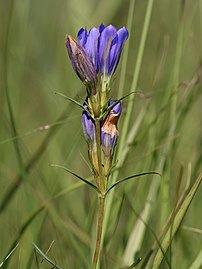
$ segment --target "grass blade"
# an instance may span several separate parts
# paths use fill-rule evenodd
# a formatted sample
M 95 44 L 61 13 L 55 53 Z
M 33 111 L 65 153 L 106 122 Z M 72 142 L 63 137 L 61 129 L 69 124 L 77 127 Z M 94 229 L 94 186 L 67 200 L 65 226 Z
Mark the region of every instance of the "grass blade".
M 4 264 L 10 257 L 14 252 L 18 246 L 19 244 L 18 242 L 16 245 L 8 254 L 0 264 L 0 268 L 3 267 Z
M 37 252 L 49 263 L 54 266 L 53 267 L 53 268 L 62 269 L 61 267 L 54 262 L 48 257 L 47 258 L 47 254 L 46 256 L 33 242 L 32 244 Z
M 172 225 L 171 225 L 164 238 L 161 245 L 164 251 L 165 252 L 166 252 L 171 243 L 171 240 L 175 235 L 180 226 L 181 223 L 193 199 L 201 183 L 202 179 L 202 172 L 197 179 L 181 205 L 176 215 Z M 158 251 L 155 257 L 152 269 L 158 269 L 163 259 L 163 254 L 161 250 L 158 250 Z M 172 230 L 172 235 L 171 233 Z
M 189 268 L 190 269 L 200 269 L 202 265 L 202 249 L 201 249 L 197 256 L 192 264 Z

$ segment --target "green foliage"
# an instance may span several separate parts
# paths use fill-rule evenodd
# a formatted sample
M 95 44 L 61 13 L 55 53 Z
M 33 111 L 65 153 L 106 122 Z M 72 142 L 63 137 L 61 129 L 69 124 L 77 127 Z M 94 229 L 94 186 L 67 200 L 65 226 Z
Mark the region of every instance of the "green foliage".
M 1 233 L 0 248 L 0 268 L 79 268 L 87 269 L 92 268 L 91 262 L 95 244 L 95 231 L 97 223 L 97 195 L 91 189 L 96 187 L 87 164 L 87 147 L 81 129 L 81 110 L 86 91 L 72 69 L 65 47 L 65 35 L 70 34 L 75 38 L 78 29 L 84 26 L 90 28 L 101 24 L 114 24 L 117 28 L 127 25 L 130 35 L 123 52 L 120 65 L 115 74 L 111 93 L 112 99 L 119 99 L 123 97 L 123 112 L 119 122 L 119 139 L 116 151 L 116 161 L 111 173 L 105 207 L 103 249 L 100 261 L 100 268 L 140 268 L 144 269 L 157 268 L 181 268 L 200 269 L 202 262 L 201 246 L 202 238 L 201 200 L 202 190 L 200 186 L 202 164 L 201 109 L 202 95 L 202 69 L 201 65 L 202 51 L 202 1 L 149 0 L 145 1 L 131 0 L 100 0 L 42 1 L 2 0 L 0 4 L 1 25 L 0 30 L 0 126 L 0 229 Z M 58 163 L 67 173 L 51 167 L 51 163 Z M 138 175 L 146 175 L 136 180 L 128 180 Z M 153 171 L 158 174 L 152 174 L 144 171 Z

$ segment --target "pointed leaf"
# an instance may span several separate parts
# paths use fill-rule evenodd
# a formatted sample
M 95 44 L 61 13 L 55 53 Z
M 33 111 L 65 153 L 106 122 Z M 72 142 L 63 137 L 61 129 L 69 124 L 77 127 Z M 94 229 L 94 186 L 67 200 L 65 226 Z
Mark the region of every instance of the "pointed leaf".
M 16 245 L 8 254 L 0 264 L 0 268 L 3 266 L 6 261 L 6 259 L 7 261 L 16 249 L 18 247 L 19 243 L 16 244 Z
M 55 94 L 59 95 L 72 102 L 81 108 L 85 110 L 85 109 L 82 104 L 72 98 L 68 97 L 65 95 L 59 92 L 55 92 Z
M 150 175 L 150 174 L 154 175 L 155 174 L 160 176 L 162 175 L 157 172 L 153 171 L 148 171 L 150 172 L 145 172 L 137 174 L 132 175 L 124 178 L 116 182 L 116 183 L 109 187 L 109 188 L 106 193 L 106 194 L 110 191 L 115 187 L 121 183 L 134 178 L 146 175 Z
M 99 189 L 93 184 L 80 176 L 67 168 L 66 167 L 55 164 L 52 164 L 49 166 L 53 167 L 57 167 L 62 169 L 73 175 L 79 179 L 80 180 L 86 183 L 87 184 L 99 193 L 100 193 Z

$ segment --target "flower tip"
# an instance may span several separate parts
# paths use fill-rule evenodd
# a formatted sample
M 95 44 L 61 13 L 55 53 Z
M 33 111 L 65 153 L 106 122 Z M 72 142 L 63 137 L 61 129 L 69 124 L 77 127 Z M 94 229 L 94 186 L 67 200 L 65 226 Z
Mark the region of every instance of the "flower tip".
M 71 47 L 76 45 L 77 43 L 77 42 L 72 36 L 68 34 L 67 36 L 66 34 L 66 45 L 72 46 Z
M 111 100 L 109 103 L 109 105 L 114 105 L 112 104 L 117 103 L 112 107 L 111 111 L 113 111 L 111 112 L 118 116 L 121 114 L 122 108 L 121 102 L 115 103 L 118 101 L 116 100 Z

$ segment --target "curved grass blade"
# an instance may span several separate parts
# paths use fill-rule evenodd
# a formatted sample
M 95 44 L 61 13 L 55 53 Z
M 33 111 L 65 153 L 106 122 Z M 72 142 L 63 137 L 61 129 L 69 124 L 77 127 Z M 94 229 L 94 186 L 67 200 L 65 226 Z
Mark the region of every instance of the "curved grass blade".
M 116 183 L 109 187 L 109 188 L 106 192 L 106 194 L 110 191 L 115 187 L 121 183 L 134 178 L 146 175 L 151 175 L 149 174 L 153 175 L 155 174 L 161 176 L 161 174 L 157 172 L 153 171 L 148 171 L 150 172 L 145 172 L 137 174 L 136 174 L 129 176 L 117 181 Z
M 37 252 L 49 263 L 55 267 L 52 268 L 62 269 L 62 267 L 61 267 L 54 262 L 43 253 L 33 242 L 32 244 Z
M 184 200 L 175 216 L 172 226 L 172 227 L 169 228 L 163 240 L 161 245 L 164 251 L 165 252 L 166 252 L 170 245 L 172 240 L 180 226 L 181 223 L 193 199 L 202 181 L 202 172 L 196 180 L 191 189 Z M 158 269 L 164 257 L 162 251 L 159 249 L 155 257 L 152 269 Z M 172 230 L 172 234 L 171 232 Z
M 55 164 L 52 164 L 49 166 L 54 167 L 60 168 L 66 171 L 76 177 L 80 180 L 84 182 L 89 185 L 89 186 L 95 190 L 99 193 L 100 193 L 99 189 L 92 183 L 85 179 L 80 176 L 67 168 L 66 167 Z
M 10 257 L 14 252 L 18 246 L 19 244 L 18 242 L 16 245 L 8 254 L 0 264 L 0 267 L 1 269 L 4 264 Z

